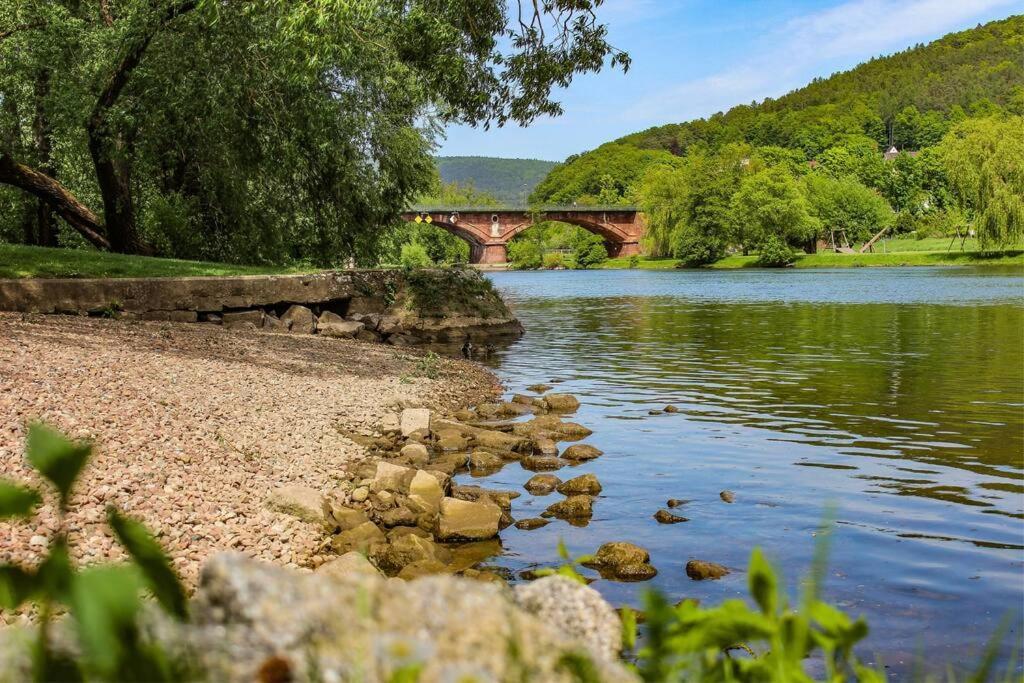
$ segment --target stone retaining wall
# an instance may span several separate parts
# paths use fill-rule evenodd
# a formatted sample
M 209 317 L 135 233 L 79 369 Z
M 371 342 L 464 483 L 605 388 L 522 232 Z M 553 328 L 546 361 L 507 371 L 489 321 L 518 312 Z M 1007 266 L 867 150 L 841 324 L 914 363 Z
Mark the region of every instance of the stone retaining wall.
M 411 273 L 395 270 L 349 270 L 300 275 L 156 278 L 59 279 L 0 279 L 0 310 L 41 313 L 124 317 L 141 319 L 221 324 L 231 327 L 325 334 L 398 344 L 447 343 L 521 334 L 522 327 L 480 274 L 470 270 L 440 270 Z

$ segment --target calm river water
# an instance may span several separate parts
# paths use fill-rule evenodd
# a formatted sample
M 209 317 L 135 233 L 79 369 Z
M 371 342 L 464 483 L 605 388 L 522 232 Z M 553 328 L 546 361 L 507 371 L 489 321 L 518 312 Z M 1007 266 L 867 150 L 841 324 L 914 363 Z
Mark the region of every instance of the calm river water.
M 536 531 L 505 530 L 503 565 L 514 570 L 557 564 L 556 544 L 561 537 L 574 554 L 592 553 L 603 541 L 627 540 L 648 548 L 659 574 L 652 582 L 637 584 L 599 580 L 593 584 L 614 604 L 639 604 L 638 592 L 653 584 L 674 598 L 695 597 L 707 604 L 746 594 L 746 566 L 752 547 L 760 545 L 783 573 L 792 593 L 810 565 L 818 527 L 831 505 L 836 519 L 825 595 L 851 613 L 868 617 L 872 630 L 862 655 L 881 658 L 899 678 L 925 652 L 927 661 L 972 663 L 1004 617 L 1012 618 L 1012 639 L 1019 639 L 1024 588 L 1024 276 L 1001 269 L 870 268 L 826 271 L 639 272 L 635 271 L 499 273 L 490 276 L 526 326 L 526 335 L 490 361 L 512 392 L 541 381 L 578 396 L 583 404 L 575 419 L 596 432 L 587 441 L 606 452 L 600 459 L 558 473 L 563 479 L 593 471 L 605 485 L 590 525 L 579 529 L 558 521 Z M 524 495 L 512 504 L 515 518 L 535 516 L 559 496 L 532 497 L 520 487 L 532 474 L 514 465 L 479 483 L 517 489 Z M 721 581 L 691 582 L 682 569 L 691 557 L 715 561 L 735 570 Z M 662 526 L 651 517 L 670 497 L 691 501 L 676 510 L 690 521 Z M 678 414 L 647 415 L 671 402 L 681 409 Z M 737 494 L 733 505 L 718 498 L 725 488 Z

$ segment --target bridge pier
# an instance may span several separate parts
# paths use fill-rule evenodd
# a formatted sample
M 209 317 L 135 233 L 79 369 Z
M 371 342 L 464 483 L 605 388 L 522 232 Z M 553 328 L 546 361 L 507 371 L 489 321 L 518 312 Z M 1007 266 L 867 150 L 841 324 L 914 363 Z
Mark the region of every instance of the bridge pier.
M 639 242 L 624 242 L 617 245 L 613 243 L 609 243 L 609 256 L 613 258 L 638 256 L 642 253 Z
M 492 242 L 482 245 L 479 252 L 479 258 L 472 258 L 474 263 L 489 264 L 506 264 L 508 260 L 506 243 L 498 242 Z M 472 256 L 477 256 L 475 252 Z

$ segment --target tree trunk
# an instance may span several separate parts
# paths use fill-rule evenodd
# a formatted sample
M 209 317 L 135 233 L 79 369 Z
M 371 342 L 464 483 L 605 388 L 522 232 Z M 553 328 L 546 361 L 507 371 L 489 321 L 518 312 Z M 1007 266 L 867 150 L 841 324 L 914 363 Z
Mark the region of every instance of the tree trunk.
M 6 153 L 0 152 L 0 182 L 17 187 L 48 203 L 55 212 L 92 244 L 100 248 L 109 249 L 111 244 L 102 234 L 103 227 L 96 215 L 58 182 L 49 176 L 23 164 L 16 162 Z
M 118 101 L 134 70 L 140 63 L 151 41 L 164 26 L 175 18 L 194 9 L 198 4 L 197 0 L 181 0 L 171 5 L 148 30 L 133 33 L 124 46 L 119 60 L 97 100 L 87 124 L 89 147 L 104 205 L 105 221 L 112 250 L 125 253 L 137 253 L 144 248 L 137 230 L 130 179 L 129 154 L 122 137 L 111 129 L 108 113 Z
M 35 114 L 33 122 L 33 135 L 39 162 L 39 171 L 55 180 L 57 179 L 56 170 L 52 163 L 52 131 L 45 108 L 50 89 L 50 69 L 42 69 L 37 75 L 35 86 Z M 36 233 L 39 245 L 51 247 L 57 246 L 57 241 L 52 208 L 48 202 L 38 198 L 36 210 Z

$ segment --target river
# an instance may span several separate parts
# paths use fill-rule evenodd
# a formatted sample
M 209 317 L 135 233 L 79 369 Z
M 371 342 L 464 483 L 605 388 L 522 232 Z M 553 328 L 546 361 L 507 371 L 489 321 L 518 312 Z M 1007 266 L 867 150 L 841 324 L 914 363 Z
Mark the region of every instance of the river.
M 659 575 L 648 583 L 593 583 L 613 604 L 639 604 L 639 591 L 652 584 L 676 600 L 689 596 L 708 604 L 747 594 L 745 568 L 752 548 L 759 545 L 782 573 L 793 595 L 809 569 L 821 522 L 832 507 L 835 520 L 825 592 L 831 602 L 868 619 L 872 630 L 860 654 L 881 659 L 894 675 L 907 672 L 921 656 L 932 665 L 950 662 L 970 665 L 1008 615 L 1017 640 L 1024 596 L 1024 277 L 997 267 L 815 270 L 509 272 L 489 275 L 528 330 L 512 347 L 497 351 L 490 362 L 511 392 L 541 381 L 578 396 L 583 404 L 574 419 L 595 430 L 588 440 L 606 455 L 559 476 L 594 472 L 605 486 L 590 524 L 579 529 L 557 521 L 539 530 L 502 532 L 505 554 L 498 562 L 514 571 L 557 564 L 556 544 L 563 538 L 573 555 L 591 553 L 604 541 L 627 540 L 648 548 Z M 533 497 L 521 489 L 531 473 L 513 465 L 478 483 L 520 490 L 512 512 L 516 518 L 535 516 L 560 496 Z M 695 582 L 682 569 L 693 557 L 718 562 L 735 570 L 722 580 Z M 670 497 L 691 501 L 676 509 L 688 522 L 662 526 L 651 517 Z M 678 406 L 680 413 L 649 415 L 667 404 Z M 723 489 L 736 492 L 732 505 L 718 497 Z

